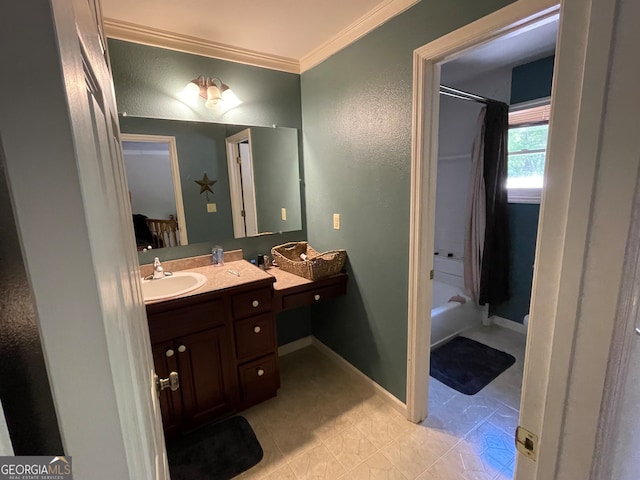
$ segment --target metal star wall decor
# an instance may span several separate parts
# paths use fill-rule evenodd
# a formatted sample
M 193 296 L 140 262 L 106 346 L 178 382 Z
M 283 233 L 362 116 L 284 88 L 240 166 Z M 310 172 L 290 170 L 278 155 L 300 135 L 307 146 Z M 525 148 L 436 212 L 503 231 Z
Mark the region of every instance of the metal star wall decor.
M 204 193 L 206 194 L 207 202 L 209 202 L 209 198 L 208 194 L 209 192 L 214 193 L 212 189 L 210 188 L 218 181 L 214 180 L 210 180 L 208 177 L 206 171 L 203 176 L 202 180 L 195 180 L 194 182 L 200 185 L 200 194 Z

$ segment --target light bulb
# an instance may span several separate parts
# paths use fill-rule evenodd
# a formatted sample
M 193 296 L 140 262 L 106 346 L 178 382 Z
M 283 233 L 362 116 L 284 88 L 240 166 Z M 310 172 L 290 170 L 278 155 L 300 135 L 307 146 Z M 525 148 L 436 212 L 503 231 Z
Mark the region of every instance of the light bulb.
M 223 99 L 225 103 L 225 107 L 230 108 L 234 108 L 241 104 L 242 102 L 235 94 L 230 88 L 228 88 L 222 92 L 222 99 Z
M 180 99 L 185 103 L 192 106 L 196 106 L 198 97 L 200 92 L 199 86 L 192 82 L 189 82 L 184 88 L 180 94 Z

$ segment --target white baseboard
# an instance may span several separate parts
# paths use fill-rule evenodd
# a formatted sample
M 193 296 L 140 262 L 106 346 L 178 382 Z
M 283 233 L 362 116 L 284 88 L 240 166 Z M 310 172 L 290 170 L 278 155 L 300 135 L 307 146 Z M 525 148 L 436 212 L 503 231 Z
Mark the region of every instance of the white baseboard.
M 494 315 L 490 317 L 490 318 L 493 323 L 497 325 L 517 332 L 526 335 L 527 333 L 527 329 L 524 325 L 507 319 L 499 316 Z
M 312 336 L 312 345 L 315 347 L 328 358 L 334 362 L 337 366 L 347 373 L 352 375 L 366 382 L 387 404 L 406 417 L 407 413 L 406 404 L 401 401 L 385 389 L 363 373 L 319 340 Z
M 278 356 L 280 357 L 292 353 L 296 351 L 312 345 L 313 341 L 312 340 L 313 336 L 308 336 L 302 338 L 286 344 L 278 347 Z

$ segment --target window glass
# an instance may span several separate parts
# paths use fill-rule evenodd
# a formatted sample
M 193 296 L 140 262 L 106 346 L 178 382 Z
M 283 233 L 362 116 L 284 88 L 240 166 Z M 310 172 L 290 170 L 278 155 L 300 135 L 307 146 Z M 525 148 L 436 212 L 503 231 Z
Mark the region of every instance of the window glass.
M 548 135 L 548 124 L 521 126 L 509 128 L 508 136 L 508 173 L 507 188 L 542 188 L 546 148 Z

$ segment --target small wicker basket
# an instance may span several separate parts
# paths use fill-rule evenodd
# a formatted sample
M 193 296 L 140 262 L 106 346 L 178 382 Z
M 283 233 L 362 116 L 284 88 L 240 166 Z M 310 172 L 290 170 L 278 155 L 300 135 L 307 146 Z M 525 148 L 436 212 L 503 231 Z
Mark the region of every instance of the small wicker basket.
M 312 281 L 334 275 L 340 272 L 344 265 L 347 255 L 345 250 L 335 250 L 319 253 L 309 246 L 307 242 L 290 242 L 271 248 L 272 256 L 281 270 L 312 280 Z M 306 260 L 301 259 L 302 254 L 306 255 Z

